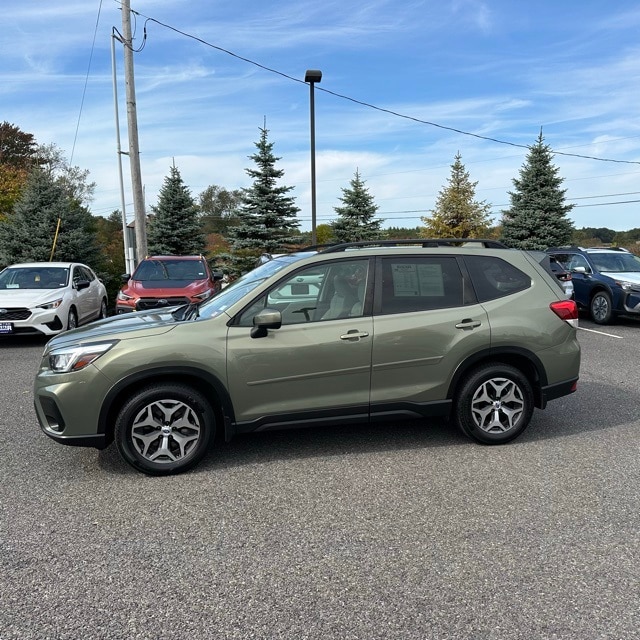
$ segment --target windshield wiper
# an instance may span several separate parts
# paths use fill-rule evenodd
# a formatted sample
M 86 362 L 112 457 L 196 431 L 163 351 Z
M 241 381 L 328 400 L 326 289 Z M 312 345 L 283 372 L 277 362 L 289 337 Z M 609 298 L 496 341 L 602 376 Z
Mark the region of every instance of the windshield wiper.
M 193 302 L 181 306 L 174 310 L 171 315 L 177 321 L 183 321 L 193 319 L 199 317 L 199 312 L 198 308 L 201 302 Z

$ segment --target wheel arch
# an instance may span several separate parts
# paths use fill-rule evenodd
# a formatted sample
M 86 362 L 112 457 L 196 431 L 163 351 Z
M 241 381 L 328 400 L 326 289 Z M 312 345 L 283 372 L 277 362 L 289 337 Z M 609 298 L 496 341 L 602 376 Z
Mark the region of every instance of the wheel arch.
M 457 368 L 452 378 L 449 388 L 447 398 L 453 400 L 467 375 L 471 371 L 484 364 L 503 364 L 512 366 L 519 370 L 528 380 L 533 390 L 535 407 L 540 408 L 544 407 L 543 389 L 548 382 L 544 367 L 540 359 L 531 351 L 516 347 L 505 347 L 498 349 L 486 349 L 474 354 L 461 363 Z
M 136 373 L 121 379 L 108 393 L 102 405 L 99 417 L 98 432 L 105 434 L 109 444 L 113 439 L 116 416 L 128 398 L 142 388 L 152 383 L 170 383 L 191 386 L 202 394 L 208 401 L 214 413 L 219 432 L 221 431 L 226 441 L 230 440 L 234 433 L 233 426 L 235 422 L 231 400 L 223 384 L 219 379 L 208 372 L 192 367 L 160 367 Z

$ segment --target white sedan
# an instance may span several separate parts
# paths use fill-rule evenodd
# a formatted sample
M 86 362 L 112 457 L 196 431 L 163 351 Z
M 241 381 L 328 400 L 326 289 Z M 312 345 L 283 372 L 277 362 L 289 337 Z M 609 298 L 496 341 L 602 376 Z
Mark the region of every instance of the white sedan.
M 33 334 L 49 336 L 107 316 L 107 293 L 104 285 L 90 268 L 83 264 L 68 262 L 35 262 L 16 264 L 6 268 L 0 272 L 0 335 L 14 334 L 19 335 Z

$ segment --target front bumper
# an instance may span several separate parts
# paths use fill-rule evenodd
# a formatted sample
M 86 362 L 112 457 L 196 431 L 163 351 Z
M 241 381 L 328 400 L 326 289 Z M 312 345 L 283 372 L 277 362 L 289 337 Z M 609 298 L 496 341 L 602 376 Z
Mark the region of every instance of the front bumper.
M 43 366 L 34 381 L 34 406 L 37 418 L 41 428 L 47 436 L 62 444 L 103 448 L 111 443 L 111 435 L 100 431 L 100 413 L 104 398 L 111 386 L 110 382 L 94 365 L 88 365 L 84 370 L 72 373 L 54 374 Z
M 65 325 L 58 313 L 59 310 L 31 309 L 21 309 L 25 313 L 17 314 L 3 314 L 0 318 L 0 322 L 6 323 L 7 321 L 11 326 L 11 332 L 1 332 L 0 335 L 37 335 L 52 336 L 64 331 Z M 24 318 L 18 316 L 24 316 L 28 311 L 28 317 Z
M 623 305 L 624 313 L 633 314 L 640 314 L 640 291 L 632 291 L 628 292 L 625 292 L 623 299 Z

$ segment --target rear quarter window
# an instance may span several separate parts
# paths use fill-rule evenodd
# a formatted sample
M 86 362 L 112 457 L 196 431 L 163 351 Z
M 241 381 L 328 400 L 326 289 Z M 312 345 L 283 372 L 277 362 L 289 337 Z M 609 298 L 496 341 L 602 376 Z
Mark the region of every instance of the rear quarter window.
M 465 256 L 465 260 L 479 303 L 502 297 L 527 289 L 531 286 L 531 279 L 528 275 L 501 258 L 486 256 Z

